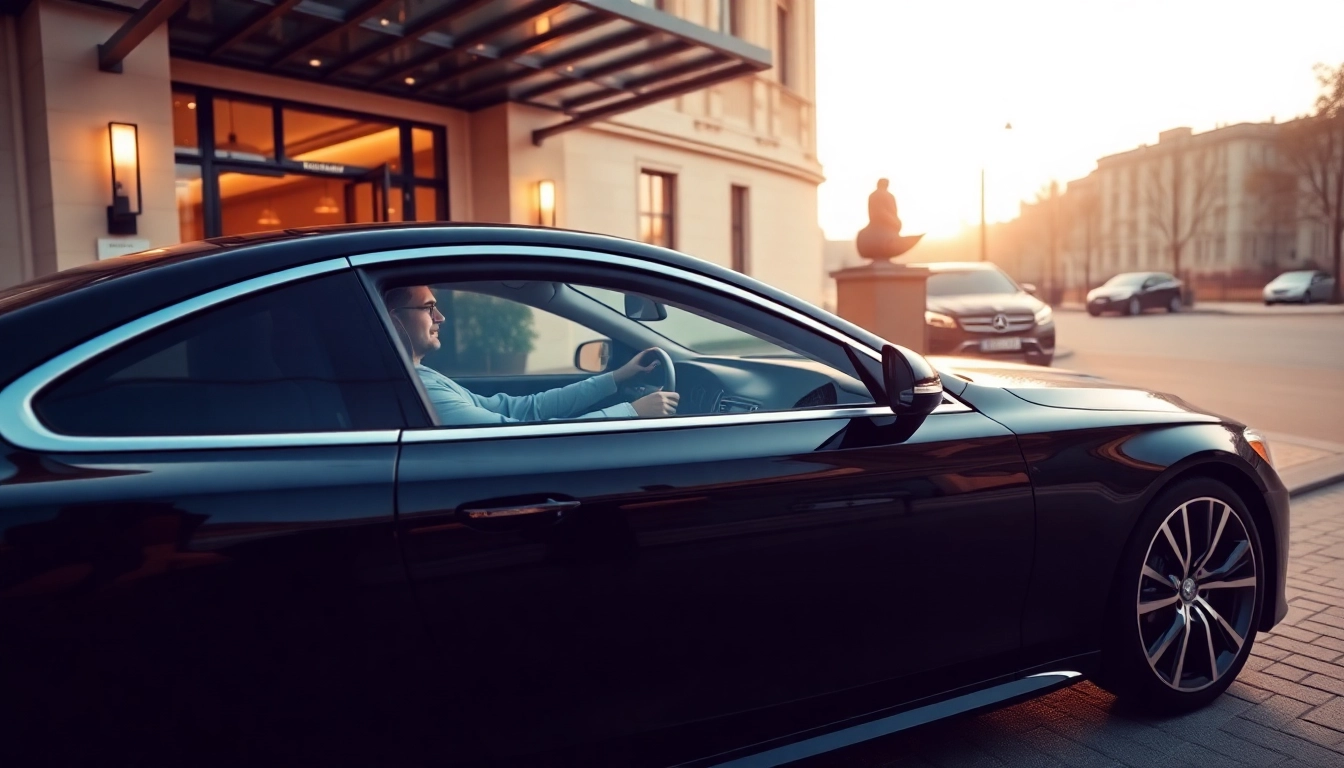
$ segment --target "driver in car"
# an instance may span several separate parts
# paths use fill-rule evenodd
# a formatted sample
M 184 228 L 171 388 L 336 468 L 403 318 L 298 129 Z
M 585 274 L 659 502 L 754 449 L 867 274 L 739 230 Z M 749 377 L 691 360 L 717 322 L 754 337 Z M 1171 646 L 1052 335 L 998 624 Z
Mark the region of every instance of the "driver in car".
M 589 411 L 595 404 L 616 394 L 620 384 L 635 376 L 652 370 L 659 365 L 657 359 L 645 365 L 640 362 L 650 350 L 638 354 L 618 369 L 565 386 L 525 396 L 501 394 L 485 397 L 473 393 L 442 374 L 422 364 L 422 357 L 440 347 L 439 328 L 445 317 L 438 311 L 435 297 L 427 285 L 390 289 L 384 296 L 385 304 L 408 346 L 415 367 L 441 425 L 452 426 L 479 425 L 566 419 L 657 417 L 675 415 L 679 394 L 671 392 L 656 391 L 633 401 Z

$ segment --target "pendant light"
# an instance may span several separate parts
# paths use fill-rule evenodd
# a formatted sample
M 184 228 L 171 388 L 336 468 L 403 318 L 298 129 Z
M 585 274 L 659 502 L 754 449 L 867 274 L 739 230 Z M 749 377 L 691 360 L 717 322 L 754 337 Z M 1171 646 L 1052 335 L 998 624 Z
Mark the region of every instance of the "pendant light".
M 327 182 L 326 194 L 320 197 L 317 205 L 314 209 L 315 213 L 327 215 L 339 214 L 341 211 L 334 198 L 330 193 L 330 182 Z
M 277 227 L 281 225 L 281 221 L 273 208 L 269 205 L 263 209 L 257 221 L 258 225 L 262 226 Z
M 234 118 L 234 100 L 228 100 L 229 108 L 229 128 L 228 141 L 217 147 L 217 152 L 226 153 L 231 157 L 235 157 L 239 155 L 249 155 L 256 159 L 265 159 L 264 153 L 257 147 L 239 142 L 236 134 Z

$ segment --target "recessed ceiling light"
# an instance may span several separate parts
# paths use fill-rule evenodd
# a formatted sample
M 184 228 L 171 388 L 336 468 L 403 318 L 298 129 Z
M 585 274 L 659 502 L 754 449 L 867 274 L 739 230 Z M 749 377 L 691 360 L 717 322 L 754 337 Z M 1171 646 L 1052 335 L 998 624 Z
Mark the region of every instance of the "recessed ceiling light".
M 196 102 L 192 101 L 187 104 L 187 108 L 192 110 L 196 109 Z
M 320 59 L 314 58 L 309 61 L 310 66 L 315 67 L 320 67 L 322 63 Z
M 390 20 L 386 18 L 380 18 L 379 22 L 381 26 L 385 27 L 390 25 Z
M 416 82 L 416 78 L 408 76 L 404 79 L 405 85 L 414 85 Z

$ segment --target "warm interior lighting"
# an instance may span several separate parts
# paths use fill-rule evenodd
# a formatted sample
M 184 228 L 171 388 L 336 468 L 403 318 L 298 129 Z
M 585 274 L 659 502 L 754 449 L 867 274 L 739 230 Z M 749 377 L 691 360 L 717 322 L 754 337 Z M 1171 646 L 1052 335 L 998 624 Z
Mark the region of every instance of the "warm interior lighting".
M 542 16 L 535 20 L 534 29 L 534 34 L 541 35 L 548 33 L 552 27 L 551 16 Z
M 193 110 L 197 108 L 197 106 L 196 102 L 192 101 L 187 104 L 187 108 L 191 110 Z
M 404 80 L 405 84 L 409 86 L 410 85 L 414 85 L 416 82 L 416 78 L 408 76 Z
M 275 211 L 271 208 L 267 207 L 261 213 L 257 221 L 258 225 L 263 226 L 278 226 L 282 223 Z
M 322 63 L 320 59 L 314 58 L 310 59 L 309 63 L 311 67 L 320 67 Z
M 330 193 L 330 183 L 327 186 L 327 193 L 320 198 L 317 205 L 314 209 L 315 213 L 328 215 L 341 213 L 341 210 L 334 198 Z
M 556 191 L 554 181 L 548 179 L 537 182 L 537 196 L 538 224 L 552 227 L 556 226 Z
M 136 218 L 140 213 L 142 204 L 138 150 L 138 127 L 134 124 L 109 122 L 109 136 L 112 178 L 112 203 L 107 210 L 109 234 L 136 234 Z

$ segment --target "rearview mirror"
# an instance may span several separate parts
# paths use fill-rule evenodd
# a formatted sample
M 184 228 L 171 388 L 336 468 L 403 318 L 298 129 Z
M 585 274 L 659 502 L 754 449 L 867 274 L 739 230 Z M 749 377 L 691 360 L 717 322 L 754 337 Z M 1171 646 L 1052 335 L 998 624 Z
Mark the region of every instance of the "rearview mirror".
M 666 319 L 667 315 L 666 308 L 663 304 L 646 297 L 630 294 L 625 294 L 625 316 L 631 319 L 642 321 L 654 321 Z
M 882 348 L 882 369 L 887 403 L 896 415 L 921 420 L 930 414 L 941 404 L 943 397 L 943 387 L 939 375 L 924 357 L 906 349 L 887 344 Z
M 1037 293 L 1037 286 L 1032 283 L 1020 283 L 1023 290 L 1029 294 L 1034 295 Z
M 574 366 L 579 370 L 592 373 L 598 373 L 605 372 L 611 356 L 611 344 L 609 340 L 602 339 L 585 342 L 577 347 L 574 359 Z

